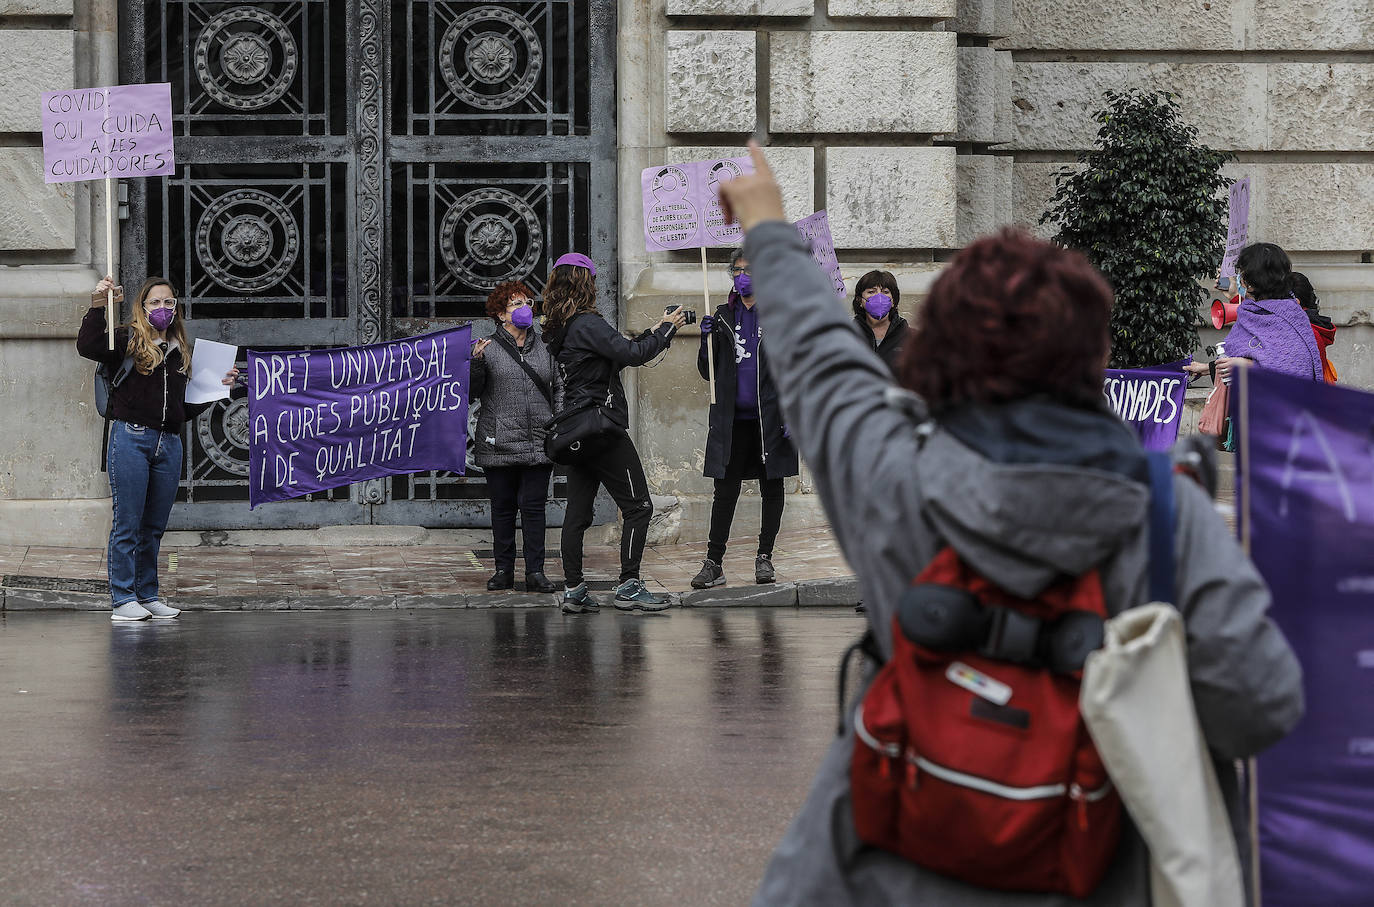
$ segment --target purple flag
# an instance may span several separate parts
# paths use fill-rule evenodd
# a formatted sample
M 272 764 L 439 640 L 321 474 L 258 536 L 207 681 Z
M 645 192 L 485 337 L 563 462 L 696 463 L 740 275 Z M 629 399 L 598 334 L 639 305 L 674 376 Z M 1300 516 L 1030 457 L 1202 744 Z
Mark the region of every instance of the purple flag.
M 1183 367 L 1188 359 L 1172 363 L 1140 369 L 1107 369 L 1104 383 L 1104 394 L 1112 410 L 1133 428 L 1147 450 L 1168 451 L 1176 442 L 1180 427 L 1187 385 Z
M 1374 644 L 1374 395 L 1287 376 L 1254 366 L 1240 379 L 1239 419 L 1242 536 L 1248 529 L 1251 556 L 1273 592 L 1272 614 L 1302 662 L 1306 713 L 1294 732 L 1260 757 L 1258 773 L 1262 888 L 1264 907 L 1367 904 L 1374 889 Z
M 471 328 L 467 326 L 361 347 L 294 352 L 248 353 L 250 390 L 250 507 L 389 475 L 405 474 L 432 469 L 464 473 L 467 426 Z
M 169 82 L 47 92 L 41 95 L 45 182 L 54 183 L 99 179 L 161 176 L 173 174 L 175 167 Z
M 1230 186 L 1228 201 L 1228 232 L 1224 256 L 1219 273 L 1219 277 L 1231 277 L 1236 274 L 1235 263 L 1240 252 L 1248 242 L 1248 224 L 1250 200 L 1250 177 L 1245 177 Z
M 846 290 L 836 253 L 826 210 L 823 209 L 798 221 L 794 225 L 809 244 L 815 261 L 830 276 L 841 299 L 846 297 Z
M 754 170 L 749 157 L 735 157 L 646 168 L 641 172 L 641 181 L 645 242 L 647 251 L 655 251 L 739 245 L 742 241 L 742 232 L 737 224 L 726 223 L 719 201 L 719 184 Z

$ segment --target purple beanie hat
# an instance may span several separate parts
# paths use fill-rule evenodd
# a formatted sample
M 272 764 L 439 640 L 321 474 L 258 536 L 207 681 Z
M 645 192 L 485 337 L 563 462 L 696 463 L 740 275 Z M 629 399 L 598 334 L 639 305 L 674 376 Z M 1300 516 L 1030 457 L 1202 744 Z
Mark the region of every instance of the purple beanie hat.
M 595 277 L 597 272 L 594 264 L 590 258 L 582 253 L 574 252 L 569 252 L 557 259 L 554 265 L 555 268 L 566 265 L 584 268 L 590 271 L 591 275 Z

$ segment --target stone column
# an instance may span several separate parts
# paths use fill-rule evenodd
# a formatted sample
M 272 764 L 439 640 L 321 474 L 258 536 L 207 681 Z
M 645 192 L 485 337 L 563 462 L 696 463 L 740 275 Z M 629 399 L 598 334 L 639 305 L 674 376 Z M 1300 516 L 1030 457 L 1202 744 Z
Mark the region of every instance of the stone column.
M 0 149 L 0 327 L 0 463 L 0 545 L 104 546 L 111 513 L 108 484 L 99 469 L 102 420 L 95 414 L 92 389 L 94 364 L 78 358 L 74 346 L 76 331 L 104 262 L 103 196 L 88 183 L 44 184 L 42 171 L 40 93 L 47 90 L 113 83 L 115 79 L 114 0 L 75 4 L 73 0 L 0 0 L 0 131 L 19 141 Z M 6 28 L 6 17 L 23 17 L 23 28 Z

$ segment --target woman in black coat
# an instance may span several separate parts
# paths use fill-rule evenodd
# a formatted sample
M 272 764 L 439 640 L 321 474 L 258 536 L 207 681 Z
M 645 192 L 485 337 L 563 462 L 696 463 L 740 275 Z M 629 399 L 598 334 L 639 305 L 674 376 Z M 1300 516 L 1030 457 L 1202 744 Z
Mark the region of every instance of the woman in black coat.
M 888 271 L 874 270 L 863 275 L 856 285 L 852 306 L 856 326 L 895 377 L 899 371 L 902 351 L 909 332 L 908 323 L 897 313 L 900 293 L 895 276 Z
M 716 401 L 710 408 L 704 474 L 715 480 L 707 555 L 691 586 L 701 589 L 725 583 L 722 563 L 743 480 L 758 479 L 762 500 L 762 522 L 755 564 L 755 583 L 775 582 L 772 554 L 784 507 L 784 479 L 799 474 L 799 460 L 783 422 L 776 389 L 767 366 L 758 318 L 753 306 L 751 274 L 740 249 L 731 258 L 732 289 L 727 302 L 701 321 L 702 340 L 697 367 L 703 379 L 709 380 L 708 337 L 714 337 L 715 391 Z

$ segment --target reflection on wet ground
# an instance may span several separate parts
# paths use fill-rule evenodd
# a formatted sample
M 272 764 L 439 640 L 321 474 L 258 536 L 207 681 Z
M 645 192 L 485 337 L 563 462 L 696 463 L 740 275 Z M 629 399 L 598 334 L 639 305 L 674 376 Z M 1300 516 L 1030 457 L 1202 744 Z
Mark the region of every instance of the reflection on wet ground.
M 105 614 L 21 613 L 0 615 L 0 723 L 5 741 L 0 768 L 0 901 L 23 903 L 403 903 L 738 904 L 747 900 L 770 852 L 797 807 L 834 728 L 836 667 L 841 649 L 862 630 L 861 619 L 848 609 L 682 611 L 666 616 L 595 615 L 568 618 L 551 610 L 402 612 L 205 613 L 174 622 L 111 626 Z

